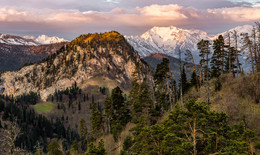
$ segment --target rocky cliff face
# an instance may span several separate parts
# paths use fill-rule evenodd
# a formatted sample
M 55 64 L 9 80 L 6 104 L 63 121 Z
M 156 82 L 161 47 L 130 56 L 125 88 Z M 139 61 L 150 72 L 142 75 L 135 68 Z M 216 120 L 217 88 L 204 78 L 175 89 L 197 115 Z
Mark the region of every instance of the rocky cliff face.
M 8 72 L 2 73 L 0 80 L 0 94 L 17 96 L 25 93 L 34 92 L 38 92 L 43 100 L 46 100 L 48 96 L 58 90 L 63 90 L 77 82 L 79 84 L 84 82 L 92 78 L 103 76 L 115 81 L 124 89 L 130 89 L 131 75 L 134 70 L 137 63 L 140 63 L 143 67 L 143 77 L 151 78 L 151 71 L 149 67 L 142 63 L 138 54 L 127 42 L 122 35 L 114 31 L 101 34 L 92 34 L 82 35 L 72 41 L 69 45 L 62 48 L 54 54 L 49 56 L 44 62 L 24 67 L 18 71 Z

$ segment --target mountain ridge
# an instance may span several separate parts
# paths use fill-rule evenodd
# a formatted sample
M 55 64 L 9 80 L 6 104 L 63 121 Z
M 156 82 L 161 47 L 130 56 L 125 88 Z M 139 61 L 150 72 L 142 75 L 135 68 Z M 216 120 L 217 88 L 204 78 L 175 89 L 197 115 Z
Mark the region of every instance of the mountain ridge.
M 1 94 L 17 96 L 31 92 L 38 92 L 43 100 L 47 99 L 49 95 L 53 94 L 56 90 L 63 90 L 74 84 L 75 82 L 80 83 L 84 82 L 96 76 L 105 76 L 117 82 L 119 86 L 125 89 L 129 89 L 131 85 L 132 73 L 135 69 L 135 65 L 139 63 L 143 66 L 144 72 L 143 77 L 151 76 L 149 67 L 142 63 L 139 56 L 121 34 L 114 31 L 100 34 L 92 34 L 82 35 L 75 39 L 67 46 L 62 48 L 55 53 L 46 58 L 42 63 L 35 64 L 21 68 L 19 71 L 10 72 L 4 72 L 0 78 L 0 92 Z M 110 41 L 105 38 L 112 38 Z
M 247 33 L 251 34 L 252 25 L 245 25 L 241 26 L 238 26 L 224 32 L 213 35 L 209 35 L 208 33 L 201 30 L 195 29 L 184 29 L 172 26 L 166 27 L 154 27 L 142 34 L 138 36 L 125 36 L 128 41 L 135 49 L 141 56 L 146 56 L 152 53 L 160 53 L 168 55 L 173 57 L 178 58 L 178 49 L 182 50 L 182 59 L 184 60 L 185 56 L 184 52 L 188 49 L 192 52 L 195 62 L 195 63 L 199 63 L 200 58 L 199 55 L 199 51 L 197 48 L 197 43 L 202 39 L 210 40 L 211 44 L 220 34 L 224 36 L 229 32 L 236 30 L 239 34 L 243 33 Z M 244 51 L 240 58 L 240 62 L 242 62 L 242 68 L 248 68 L 249 64 L 246 61 L 246 55 L 248 55 L 248 51 Z M 243 37 L 239 36 L 239 40 Z M 240 42 L 238 46 L 242 46 Z
M 0 32 L 0 43 L 4 44 L 13 45 L 21 45 L 32 46 L 36 46 L 50 44 L 58 43 L 63 42 L 69 42 L 63 38 L 60 38 L 56 36 L 49 37 L 49 36 L 43 34 L 36 37 L 28 35 L 24 36 L 20 36 L 7 34 L 1 34 Z

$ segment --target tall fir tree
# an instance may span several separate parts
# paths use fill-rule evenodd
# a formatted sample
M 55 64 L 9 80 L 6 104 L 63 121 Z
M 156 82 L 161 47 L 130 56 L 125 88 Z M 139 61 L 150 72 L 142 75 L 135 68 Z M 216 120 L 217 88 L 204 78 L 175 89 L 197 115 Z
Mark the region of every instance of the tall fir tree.
M 138 62 L 136 68 L 132 75 L 133 79 L 132 83 L 132 87 L 129 94 L 129 104 L 131 108 L 132 121 L 135 122 L 136 122 L 138 118 L 142 115 L 143 115 L 148 118 L 149 116 L 149 108 L 152 108 L 152 102 L 151 95 L 147 81 L 147 80 L 145 77 L 142 81 L 141 77 L 142 69 Z
M 213 47 L 213 51 L 214 49 L 213 55 L 211 59 L 211 70 L 212 68 L 211 76 L 214 77 L 218 77 L 219 75 L 224 73 L 226 58 L 226 53 L 225 48 L 224 39 L 222 35 L 219 35 L 217 39 L 215 41 L 214 39 Z
M 183 87 L 182 92 L 184 94 L 188 91 L 189 87 L 189 85 L 187 81 L 186 70 L 185 72 L 185 68 L 183 65 L 182 69 L 181 76 L 179 84 L 182 85 L 182 89 Z M 180 89 L 179 91 L 181 91 Z
M 157 110 L 158 114 L 160 115 L 161 110 L 162 112 L 168 109 L 171 103 L 169 101 L 171 100 L 169 99 L 171 91 L 169 90 L 170 88 L 169 84 L 170 82 L 170 78 L 169 78 L 171 74 L 169 66 L 169 59 L 167 58 L 163 58 L 162 62 L 159 64 L 158 64 L 154 75 L 155 87 L 155 95 L 157 104 L 156 105 L 155 109 L 160 109 L 160 111 Z
M 204 40 L 202 39 L 197 45 L 197 46 L 200 51 L 200 56 L 201 58 L 200 63 L 203 69 L 203 77 L 202 79 L 206 78 L 206 83 L 208 98 L 208 105 L 210 102 L 210 98 L 209 81 L 209 59 L 210 49 L 209 45 L 210 47 L 210 42 L 208 40 Z M 203 81 L 204 83 L 204 80 Z
M 91 123 L 91 133 L 93 137 L 94 138 L 98 138 L 102 135 L 104 130 L 102 129 L 104 129 L 103 124 L 103 119 L 102 114 L 98 111 L 97 107 L 97 103 L 94 102 L 92 106 L 91 113 L 90 121 Z

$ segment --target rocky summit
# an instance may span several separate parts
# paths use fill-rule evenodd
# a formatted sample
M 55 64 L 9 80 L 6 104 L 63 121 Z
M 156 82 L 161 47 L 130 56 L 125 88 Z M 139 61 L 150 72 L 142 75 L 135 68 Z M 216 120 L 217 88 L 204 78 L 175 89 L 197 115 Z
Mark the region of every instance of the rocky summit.
M 141 64 L 143 71 L 142 77 L 151 78 L 151 71 L 149 67 L 142 62 L 137 52 L 135 52 L 133 48 L 125 39 L 122 35 L 114 31 L 105 33 L 85 34 L 80 36 L 63 47 L 55 53 L 46 58 L 42 63 L 35 64 L 24 67 L 17 71 L 10 71 L 2 73 L 0 80 L 0 94 L 17 96 L 31 92 L 35 92 L 40 94 L 41 99 L 46 100 L 49 95 L 53 94 L 58 90 L 64 90 L 74 84 L 75 82 L 79 84 L 83 87 L 86 82 L 91 79 L 95 79 L 95 77 L 102 77 L 108 80 L 114 81 L 117 85 L 126 90 L 130 88 L 131 76 L 137 63 Z

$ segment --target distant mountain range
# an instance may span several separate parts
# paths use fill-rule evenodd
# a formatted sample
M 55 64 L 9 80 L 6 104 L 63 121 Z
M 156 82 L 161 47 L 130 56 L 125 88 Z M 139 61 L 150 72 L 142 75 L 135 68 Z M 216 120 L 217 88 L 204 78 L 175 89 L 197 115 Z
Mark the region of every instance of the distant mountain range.
M 54 53 L 58 50 L 64 45 L 68 43 L 65 39 L 56 37 L 49 37 L 45 35 L 41 35 L 36 38 L 33 36 L 24 36 L 24 37 L 6 34 L 0 34 L 0 70 L 4 71 L 7 70 L 16 70 L 20 68 L 25 64 L 33 63 L 41 61 L 44 58 Z
M 40 35 L 36 38 L 33 36 L 22 36 L 27 39 L 31 39 L 38 43 L 43 44 L 50 44 L 64 42 L 69 42 L 63 38 L 55 37 L 57 36 L 50 37 L 46 35 Z
M 68 41 L 63 38 L 60 38 L 55 36 L 51 37 L 49 37 L 46 35 L 41 35 L 35 38 L 34 36 L 22 36 L 24 37 L 12 35 L 6 34 L 0 34 L 0 43 L 4 44 L 13 45 L 20 45 L 35 46 L 49 44 L 51 44 L 63 42 L 67 42 Z
M 251 34 L 253 26 L 251 25 L 245 25 L 243 26 L 239 26 L 222 33 L 213 35 L 210 35 L 203 31 L 194 29 L 183 29 L 172 26 L 168 27 L 154 27 L 143 34 L 139 36 L 125 36 L 128 41 L 141 56 L 147 56 L 152 53 L 160 53 L 168 55 L 174 57 L 178 58 L 178 49 L 182 50 L 182 57 L 184 60 L 184 53 L 188 48 L 193 54 L 193 56 L 196 63 L 199 63 L 200 58 L 199 56 L 199 52 L 197 48 L 197 43 L 202 39 L 210 40 L 211 42 L 215 39 L 221 34 L 224 36 L 229 32 L 236 30 L 239 36 L 239 40 L 241 40 L 240 33 L 247 33 Z M 245 62 L 248 52 L 245 50 L 240 59 L 240 60 L 244 68 L 248 68 L 248 63 Z M 240 41 L 238 47 L 242 46 Z
M 144 57 L 149 55 L 153 53 L 159 53 L 173 57 L 178 59 L 178 49 L 180 49 L 182 53 L 182 61 L 185 57 L 184 53 L 188 49 L 192 52 L 195 62 L 195 63 L 199 63 L 200 58 L 199 56 L 199 52 L 197 48 L 197 43 L 202 39 L 210 40 L 212 43 L 220 34 L 224 36 L 229 32 L 236 30 L 239 36 L 239 40 L 241 40 L 240 33 L 247 33 L 251 34 L 253 26 L 251 25 L 245 25 L 243 26 L 239 26 L 229 30 L 228 31 L 213 35 L 210 35 L 203 31 L 194 29 L 183 29 L 172 26 L 166 27 L 154 27 L 143 34 L 139 36 L 125 36 L 126 40 L 130 43 L 139 54 L 140 56 Z M 30 62 L 35 62 L 53 53 L 51 48 L 46 48 L 49 50 L 44 50 L 46 45 L 50 45 L 56 43 L 65 43 L 69 41 L 55 36 L 53 37 L 49 37 L 45 35 L 41 35 L 37 37 L 31 36 L 17 36 L 4 34 L 0 34 L 0 54 L 1 58 L 0 65 L 0 70 L 15 70 L 20 68 L 24 64 Z M 240 58 L 240 62 L 244 69 L 250 68 L 250 64 L 247 60 L 248 56 L 248 52 L 244 50 Z M 238 46 L 240 47 L 243 45 L 239 42 Z M 35 48 L 38 46 L 42 46 L 44 48 Z M 40 52 L 34 51 L 38 49 L 40 50 Z

